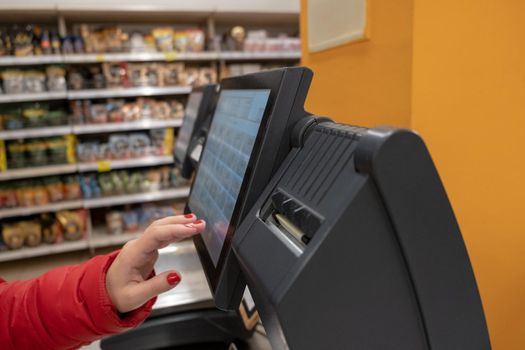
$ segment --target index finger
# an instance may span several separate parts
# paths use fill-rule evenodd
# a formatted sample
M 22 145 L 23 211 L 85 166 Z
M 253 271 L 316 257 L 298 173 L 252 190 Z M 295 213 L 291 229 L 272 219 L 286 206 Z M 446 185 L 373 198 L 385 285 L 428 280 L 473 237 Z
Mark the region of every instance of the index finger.
M 150 226 L 140 238 L 136 242 L 135 247 L 145 253 L 149 254 L 159 249 L 163 248 L 172 243 L 190 237 L 203 231 L 205 227 L 205 222 L 201 220 L 194 221 L 196 222 L 185 224 L 171 224 Z

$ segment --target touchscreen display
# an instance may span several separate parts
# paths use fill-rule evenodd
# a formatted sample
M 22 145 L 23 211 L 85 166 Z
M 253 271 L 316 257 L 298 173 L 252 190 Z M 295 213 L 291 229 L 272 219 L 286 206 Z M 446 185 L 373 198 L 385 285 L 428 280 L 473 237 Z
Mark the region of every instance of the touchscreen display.
M 201 234 L 213 262 L 217 266 L 222 248 L 240 191 L 270 93 L 270 89 L 259 89 L 255 90 L 223 90 L 220 95 L 215 112 L 214 117 L 200 162 L 199 167 L 188 204 L 191 211 L 207 222 L 205 231 Z
M 175 147 L 175 154 L 180 162 L 184 161 L 184 157 L 186 156 L 187 149 L 191 140 L 191 137 L 196 119 L 199 107 L 203 96 L 203 92 L 192 92 L 189 97 L 185 110 L 185 114 L 182 127 L 179 131 Z

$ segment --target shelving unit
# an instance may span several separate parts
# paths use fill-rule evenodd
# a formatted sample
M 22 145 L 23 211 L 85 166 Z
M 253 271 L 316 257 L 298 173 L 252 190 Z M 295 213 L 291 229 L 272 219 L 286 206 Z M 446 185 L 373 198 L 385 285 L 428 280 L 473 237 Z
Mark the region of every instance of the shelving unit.
M 87 199 L 83 200 L 83 207 L 88 209 L 113 206 L 118 205 L 139 203 L 175 199 L 185 198 L 189 195 L 190 187 L 181 187 L 183 188 L 163 189 L 163 190 L 134 194 L 129 194 L 116 196 Z
M 0 173 L 0 181 L 4 181 L 36 177 L 53 175 L 68 174 L 77 172 L 77 164 L 65 164 L 63 165 L 52 165 L 46 166 L 25 168 L 19 169 L 8 170 Z
M 130 122 L 109 123 L 99 124 L 83 124 L 62 126 L 20 129 L 0 131 L 0 140 L 10 140 L 28 138 L 36 138 L 54 136 L 61 136 L 70 134 L 79 135 L 86 134 L 103 133 L 150 129 L 169 128 L 179 128 L 182 124 L 182 119 L 179 118 L 175 119 L 158 120 L 148 119 Z
M 67 99 L 67 92 L 65 91 L 56 92 L 50 91 L 45 91 L 47 92 L 35 93 L 8 94 L 0 94 L 0 104 L 12 103 L 19 102 L 46 101 L 51 100 L 60 100 Z
M 78 172 L 82 172 L 99 171 L 103 166 L 106 172 L 108 168 L 111 170 L 120 169 L 124 169 L 142 167 L 156 166 L 161 165 L 168 165 L 173 163 L 173 155 L 168 155 L 166 156 L 151 156 L 140 158 L 129 159 L 123 160 L 116 160 L 106 161 L 87 163 L 78 163 L 76 166 Z
M 54 203 L 50 203 L 46 205 L 27 207 L 19 207 L 4 209 L 0 209 L 0 219 L 38 214 L 49 212 L 55 212 L 63 210 L 68 210 L 82 208 L 83 206 L 83 200 L 72 200 L 70 201 L 65 201 Z
M 49 23 L 56 21 L 56 28 L 64 35 L 71 34 L 72 23 L 120 23 L 134 25 L 139 24 L 170 23 L 201 27 L 210 38 L 229 30 L 234 25 L 242 25 L 249 29 L 265 28 L 268 23 L 275 28 L 268 32 L 273 36 L 282 32 L 294 35 L 298 26 L 298 4 L 291 5 L 281 1 L 271 6 L 257 6 L 250 2 L 241 2 L 233 8 L 227 7 L 224 2 L 217 1 L 212 5 L 208 0 L 191 3 L 176 0 L 168 3 L 154 0 L 150 9 L 127 2 L 125 6 L 117 4 L 84 3 L 79 7 L 67 1 L 58 0 L 39 4 L 30 11 L 26 11 L 34 5 L 7 4 L 1 5 L 0 17 L 10 22 L 14 19 L 29 23 L 45 18 L 44 22 Z M 67 54 L 21 57 L 9 56 L 0 58 L 0 71 L 12 66 L 27 69 L 32 66 L 63 65 L 68 66 L 100 64 L 106 62 L 182 62 L 189 66 L 208 66 L 214 68 L 219 75 L 226 71 L 225 67 L 245 63 L 250 66 L 259 63 L 265 65 L 298 63 L 301 56 L 299 51 L 277 52 L 251 52 L 221 51 L 216 45 L 218 51 L 192 52 L 142 52 Z M 191 86 L 163 86 L 159 87 L 143 87 L 73 90 L 25 94 L 0 94 L 0 105 L 25 102 L 52 101 L 49 105 L 65 104 L 73 100 L 128 98 L 147 96 L 166 96 L 183 97 L 191 92 Z M 39 128 L 12 130 L 0 130 L 0 140 L 4 141 L 22 139 L 71 135 L 76 135 L 81 139 L 92 140 L 98 134 L 181 127 L 182 119 L 165 120 L 142 120 L 133 122 L 51 126 Z M 189 194 L 189 186 L 144 193 L 61 202 L 37 207 L 0 209 L 0 219 L 25 216 L 47 212 L 85 208 L 92 215 L 92 209 L 144 202 L 164 201 L 186 198 Z M 0 182 L 36 177 L 166 165 L 173 164 L 173 156 L 151 156 L 139 159 L 113 160 L 8 170 L 0 173 Z M 0 262 L 72 251 L 120 245 L 131 239 L 139 237 L 142 233 L 115 235 L 107 235 L 102 228 L 92 228 L 92 221 L 88 219 L 87 236 L 85 240 L 0 252 Z
M 36 65 L 59 64 L 83 64 L 109 62 L 152 62 L 193 61 L 227 61 L 231 60 L 240 61 L 267 60 L 299 60 L 301 56 L 300 51 L 258 52 L 226 51 L 220 52 L 207 51 L 209 52 L 144 52 L 116 53 L 84 54 L 52 55 L 30 56 L 26 57 L 8 56 L 0 57 L 0 66 L 15 66 Z
M 142 87 L 120 88 L 95 89 L 77 90 L 72 90 L 67 93 L 67 99 L 71 100 L 82 99 L 109 98 L 124 97 L 147 96 L 177 95 L 178 95 L 191 93 L 191 87 L 187 86 L 166 86 L 164 87 Z

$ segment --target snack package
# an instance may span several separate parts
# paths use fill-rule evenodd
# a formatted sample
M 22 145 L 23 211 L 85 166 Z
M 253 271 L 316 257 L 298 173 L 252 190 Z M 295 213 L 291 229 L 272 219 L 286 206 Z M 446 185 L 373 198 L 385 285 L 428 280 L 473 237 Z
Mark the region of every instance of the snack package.
M 22 247 L 24 242 L 24 236 L 22 231 L 20 227 L 16 222 L 12 224 L 2 224 L 2 240 L 6 246 L 10 249 L 18 249 Z
M 58 243 L 63 241 L 62 233 L 60 224 L 53 214 L 45 213 L 40 216 L 40 220 L 42 233 L 42 240 L 46 243 L 51 244 Z
M 106 214 L 106 223 L 109 235 L 110 234 L 121 234 L 124 230 L 124 225 L 122 215 L 120 212 L 116 211 L 111 211 Z
M 41 225 L 39 221 L 33 220 L 29 220 L 27 221 L 22 221 L 18 223 L 20 229 L 24 237 L 24 241 L 27 246 L 34 247 L 40 245 L 42 238 Z
M 152 34 L 155 39 L 158 51 L 165 52 L 173 51 L 174 49 L 173 41 L 174 37 L 174 32 L 172 28 L 168 27 L 160 27 L 152 30 Z
M 129 135 L 129 140 L 130 156 L 136 158 L 145 156 L 149 154 L 151 143 L 151 141 L 147 134 L 143 133 L 134 133 Z
M 49 66 L 46 68 L 47 82 L 47 87 L 49 91 L 64 91 L 67 89 L 67 85 L 65 77 L 66 73 L 65 68 L 58 66 Z
M 108 142 L 109 152 L 112 159 L 128 159 L 130 156 L 130 138 L 126 135 L 111 135 Z
M 128 210 L 123 213 L 122 218 L 123 218 L 124 228 L 126 232 L 137 232 L 139 228 L 139 219 L 138 214 L 136 211 L 132 210 Z
M 86 230 L 86 210 L 82 209 L 71 211 L 61 211 L 56 213 L 56 217 L 62 227 L 62 231 L 64 236 L 64 239 L 68 241 L 79 240 L 84 238 Z

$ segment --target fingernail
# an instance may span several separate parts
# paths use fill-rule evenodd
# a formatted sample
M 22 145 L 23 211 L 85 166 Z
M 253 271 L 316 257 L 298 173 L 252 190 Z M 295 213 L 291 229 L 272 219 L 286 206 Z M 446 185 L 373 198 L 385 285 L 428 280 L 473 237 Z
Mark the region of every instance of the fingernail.
M 187 214 L 185 215 L 184 216 L 184 217 L 189 219 L 192 218 L 193 218 L 193 214 Z
M 168 284 L 173 285 L 174 285 L 178 284 L 181 280 L 181 278 L 179 274 L 174 272 L 169 274 L 168 273 L 167 280 Z
M 203 220 L 199 219 L 195 221 L 194 224 L 200 224 L 204 222 Z

